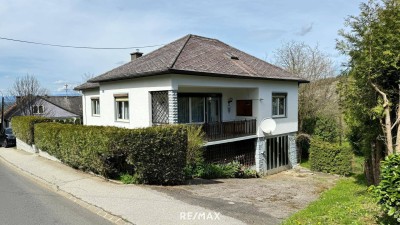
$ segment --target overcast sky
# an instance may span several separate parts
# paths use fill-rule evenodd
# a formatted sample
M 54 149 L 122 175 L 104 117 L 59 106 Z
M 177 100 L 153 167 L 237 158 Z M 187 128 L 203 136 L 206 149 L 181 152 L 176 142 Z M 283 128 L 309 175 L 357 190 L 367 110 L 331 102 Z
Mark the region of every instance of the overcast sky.
M 0 0 L 0 37 L 55 44 L 81 46 L 108 47 L 123 47 L 167 44 L 190 33 L 220 40 L 243 51 L 262 59 L 272 60 L 273 52 L 285 42 L 292 40 L 305 43 L 313 46 L 317 44 L 339 65 L 342 58 L 335 49 L 335 40 L 339 29 L 343 28 L 344 20 L 348 15 L 358 15 L 360 0 L 354 0 L 217 0 L 203 0 L 199 1 L 175 0 L 142 1 L 134 0 L 5 0 Z M 0 40 L 0 91 L 5 92 L 10 88 L 16 77 L 28 74 L 35 75 L 44 87 L 54 94 L 63 92 L 63 85 L 67 84 L 72 87 L 83 82 L 83 75 L 88 74 L 99 75 L 130 60 L 130 53 L 136 50 L 95 50 L 48 47 Z M 156 48 L 145 48 L 140 50 L 146 54 Z

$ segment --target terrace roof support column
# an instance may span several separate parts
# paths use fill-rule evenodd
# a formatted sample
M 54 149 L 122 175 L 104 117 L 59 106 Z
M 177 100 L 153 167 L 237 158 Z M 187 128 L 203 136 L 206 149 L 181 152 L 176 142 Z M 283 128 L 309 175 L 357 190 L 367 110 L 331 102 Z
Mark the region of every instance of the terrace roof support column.
M 177 124 L 178 122 L 178 95 L 177 90 L 172 90 L 168 91 L 168 120 L 169 124 Z

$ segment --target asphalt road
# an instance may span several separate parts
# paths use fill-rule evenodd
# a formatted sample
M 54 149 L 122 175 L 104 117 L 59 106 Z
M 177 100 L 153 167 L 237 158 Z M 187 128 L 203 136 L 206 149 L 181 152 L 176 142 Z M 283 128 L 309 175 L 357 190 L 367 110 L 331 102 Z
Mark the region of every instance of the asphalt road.
M 36 224 L 45 225 L 53 225 L 58 224 L 67 225 L 87 225 L 94 224 L 98 225 L 113 224 L 97 215 L 50 190 L 41 186 L 33 181 L 23 176 L 7 165 L 0 161 L 0 224 L 11 225 L 22 225 L 27 224 L 32 225 Z

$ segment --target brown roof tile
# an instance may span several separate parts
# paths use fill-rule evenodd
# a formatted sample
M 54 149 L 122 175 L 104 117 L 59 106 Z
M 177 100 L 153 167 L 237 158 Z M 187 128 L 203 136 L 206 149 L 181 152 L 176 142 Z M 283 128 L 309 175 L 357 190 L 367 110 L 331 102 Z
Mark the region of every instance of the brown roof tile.
M 81 90 L 92 89 L 99 88 L 100 84 L 99 86 L 99 83 L 91 83 L 87 82 L 85 83 L 84 83 L 75 87 L 74 90 L 78 90 L 77 91 Z
M 89 80 L 89 82 L 100 82 L 126 79 L 154 75 L 171 73 L 200 75 L 205 76 L 211 76 L 245 78 L 267 79 L 290 80 L 302 82 L 308 82 L 301 78 L 282 69 L 232 47 L 218 40 L 194 35 L 187 35 L 150 53 L 112 70 Z

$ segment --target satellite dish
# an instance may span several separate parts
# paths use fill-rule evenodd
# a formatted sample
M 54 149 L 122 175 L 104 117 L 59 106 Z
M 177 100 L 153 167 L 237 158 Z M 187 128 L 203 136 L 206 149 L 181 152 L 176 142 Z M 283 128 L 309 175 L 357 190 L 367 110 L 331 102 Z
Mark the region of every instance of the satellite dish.
M 260 125 L 260 128 L 263 132 L 265 134 L 270 134 L 275 131 L 276 127 L 276 121 L 271 118 L 267 118 L 263 120 L 262 121 Z

